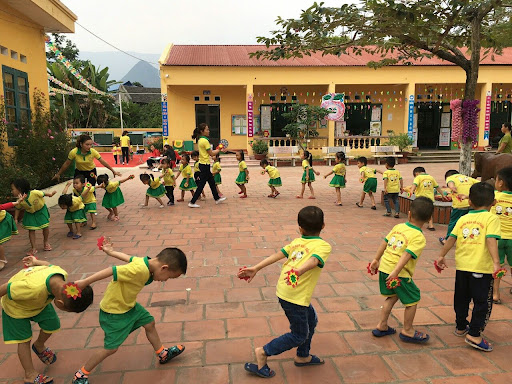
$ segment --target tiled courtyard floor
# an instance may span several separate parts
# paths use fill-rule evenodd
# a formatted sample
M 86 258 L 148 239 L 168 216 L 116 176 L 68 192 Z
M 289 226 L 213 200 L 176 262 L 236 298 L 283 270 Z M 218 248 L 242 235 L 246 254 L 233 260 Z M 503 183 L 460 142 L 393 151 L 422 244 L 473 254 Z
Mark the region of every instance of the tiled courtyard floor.
M 435 384 L 512 383 L 512 311 L 511 278 L 507 275 L 502 285 L 502 305 L 495 306 L 485 334 L 496 347 L 492 353 L 478 352 L 453 335 L 454 317 L 452 306 L 455 270 L 451 268 L 438 275 L 432 265 L 440 247 L 437 238 L 445 233 L 447 227 L 438 225 L 436 232 L 425 231 L 427 246 L 418 263 L 415 280 L 423 294 L 415 321 L 419 330 L 429 332 L 432 341 L 426 346 L 403 344 L 396 335 L 379 339 L 372 337 L 370 330 L 375 326 L 383 299 L 379 294 L 377 280 L 366 273 L 366 266 L 373 257 L 380 241 L 399 220 L 382 216 L 384 210 L 380 203 L 376 212 L 369 209 L 369 201 L 362 210 L 354 206 L 361 190 L 355 165 L 348 168 L 348 187 L 343 192 L 343 207 L 334 206 L 335 192 L 321 176 L 314 184 L 317 200 L 295 199 L 300 186 L 301 168 L 281 167 L 281 174 L 284 184 L 277 199 L 268 199 L 267 176 L 261 176 L 258 168 L 250 169 L 249 199 L 239 200 L 234 182 L 236 169 L 223 169 L 223 192 L 228 198 L 226 204 L 215 206 L 209 192 L 200 209 L 189 209 L 184 202 L 161 210 L 153 200 L 149 210 L 140 210 L 137 205 L 144 200 L 145 188 L 138 179 L 123 184 L 122 189 L 127 202 L 120 210 L 120 223 L 107 222 L 105 211 L 100 208 L 97 231 L 85 230 L 82 240 L 66 239 L 67 228 L 63 222 L 63 213 L 58 207 L 52 208 L 51 241 L 54 251 L 37 254 L 68 270 L 71 279 L 78 279 L 116 263 L 97 249 L 96 240 L 100 235 L 112 236 L 117 250 L 138 256 L 155 256 L 164 246 L 178 246 L 184 250 L 189 260 L 189 269 L 186 277 L 146 286 L 138 299 L 156 318 L 158 331 L 165 344 L 184 343 L 187 351 L 164 367 L 159 365 L 142 328 L 133 333 L 117 353 L 102 363 L 90 377 L 91 383 L 169 383 L 250 384 L 263 380 L 246 374 L 243 368 L 244 361 L 254 361 L 254 348 L 287 331 L 288 323 L 276 300 L 275 288 L 280 266 L 274 265 L 264 270 L 250 284 L 234 276 L 240 267 L 255 264 L 299 235 L 296 218 L 300 208 L 313 203 L 325 211 L 326 226 L 321 236 L 332 244 L 332 253 L 321 276 L 313 301 L 319 317 L 317 332 L 314 337 L 312 352 L 326 359 L 325 366 L 298 368 L 293 365 L 293 351 L 269 359 L 269 364 L 277 373 L 272 383 L 431 383 Z M 58 352 L 58 361 L 47 369 L 37 360 L 36 368 L 55 378 L 56 383 L 70 383 L 73 374 L 102 343 L 103 334 L 98 322 L 98 306 L 107 282 L 94 284 L 95 302 L 84 314 L 61 313 L 62 330 L 51 337 L 48 345 Z M 20 383 L 23 373 L 16 354 L 16 347 L 0 344 L 0 383 Z M 20 259 L 28 247 L 27 231 L 22 231 L 5 246 L 9 264 L 0 274 L 1 284 L 22 267 Z M 444 172 L 457 164 L 427 165 L 427 170 L 442 184 Z M 399 305 L 392 313 L 391 325 L 400 327 L 404 309 Z M 406 185 L 411 185 L 413 165 L 400 165 Z M 38 245 L 41 249 L 42 235 L 37 233 Z M 317 167 L 324 175 L 329 167 Z

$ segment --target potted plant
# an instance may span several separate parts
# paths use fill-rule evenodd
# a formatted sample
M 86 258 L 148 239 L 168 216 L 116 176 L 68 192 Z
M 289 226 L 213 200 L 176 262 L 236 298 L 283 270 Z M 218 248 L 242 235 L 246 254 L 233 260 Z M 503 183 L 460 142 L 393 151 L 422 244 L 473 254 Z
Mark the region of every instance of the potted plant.
M 261 140 L 255 140 L 252 145 L 252 149 L 256 160 L 261 160 L 265 158 L 266 158 L 268 151 L 268 145 L 265 141 Z
M 400 133 L 402 134 L 390 136 L 388 140 L 387 145 L 398 146 L 400 152 L 403 156 L 404 161 L 407 162 L 408 160 L 409 152 L 405 151 L 405 150 L 413 144 L 413 140 L 412 139 L 409 135 L 405 133 Z

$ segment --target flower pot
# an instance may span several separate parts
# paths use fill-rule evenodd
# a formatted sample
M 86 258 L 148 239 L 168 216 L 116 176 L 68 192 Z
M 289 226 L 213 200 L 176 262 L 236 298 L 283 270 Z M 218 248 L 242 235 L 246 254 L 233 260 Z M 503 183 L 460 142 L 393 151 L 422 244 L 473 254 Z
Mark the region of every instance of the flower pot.
M 262 160 L 266 158 L 267 154 L 268 153 L 260 154 L 256 154 L 255 152 L 254 156 L 255 160 Z

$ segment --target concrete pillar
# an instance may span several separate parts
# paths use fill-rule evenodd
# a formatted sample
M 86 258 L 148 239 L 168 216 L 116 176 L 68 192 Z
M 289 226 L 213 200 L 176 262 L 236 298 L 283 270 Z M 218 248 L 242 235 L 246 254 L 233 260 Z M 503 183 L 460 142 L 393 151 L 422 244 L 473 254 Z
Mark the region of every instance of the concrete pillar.
M 335 122 L 330 120 L 328 120 L 328 146 L 335 146 L 335 141 L 334 137 L 335 131 Z M 336 89 L 335 90 L 335 85 L 336 84 L 332 83 L 328 85 L 328 88 L 327 93 L 335 93 Z
M 491 108 L 490 98 L 492 94 L 492 83 L 485 83 L 481 85 L 480 95 L 478 96 L 480 100 L 480 106 L 479 121 L 478 128 L 479 126 L 478 145 L 479 149 L 484 149 L 482 148 L 489 145 L 490 122 L 490 118 Z M 487 106 L 486 100 L 488 95 L 489 97 L 489 105 Z M 485 133 L 486 123 L 488 131 Z
M 253 84 L 246 84 L 246 108 L 247 130 L 247 150 L 249 155 L 252 155 L 252 148 L 250 144 L 254 139 L 254 95 Z M 250 136 L 250 130 L 252 130 L 252 136 Z

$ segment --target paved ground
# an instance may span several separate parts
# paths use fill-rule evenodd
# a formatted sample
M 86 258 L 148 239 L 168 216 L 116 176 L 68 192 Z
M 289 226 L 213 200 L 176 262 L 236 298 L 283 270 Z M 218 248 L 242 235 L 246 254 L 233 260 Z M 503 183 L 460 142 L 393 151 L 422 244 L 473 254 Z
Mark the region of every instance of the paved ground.
M 165 246 L 179 246 L 186 252 L 189 262 L 187 278 L 149 285 L 139 296 L 139 302 L 148 308 L 157 320 L 157 328 L 165 344 L 184 343 L 187 351 L 181 356 L 164 367 L 158 364 L 143 331 L 139 330 L 132 334 L 119 352 L 96 369 L 91 377 L 91 383 L 204 383 L 217 384 L 262 382 L 245 374 L 242 363 L 254 360 L 254 348 L 287 331 L 288 323 L 276 300 L 275 286 L 280 266 L 275 265 L 266 269 L 250 284 L 235 277 L 240 266 L 255 264 L 297 236 L 296 216 L 300 208 L 309 204 L 319 205 L 326 213 L 326 226 L 322 237 L 332 244 L 333 252 L 321 276 L 313 302 L 319 314 L 319 324 L 313 342 L 313 352 L 327 359 L 324 367 L 298 368 L 293 365 L 293 351 L 269 359 L 270 366 L 278 372 L 273 383 L 372 383 L 385 382 L 408 383 L 512 383 L 512 297 L 509 293 L 511 278 L 506 276 L 502 291 L 503 305 L 495 306 L 485 334 L 495 345 L 495 350 L 488 354 L 474 350 L 452 334 L 454 319 L 452 304 L 454 270 L 450 269 L 438 275 L 431 264 L 440 248 L 437 239 L 447 228 L 439 225 L 435 233 L 426 233 L 428 244 L 419 262 L 414 280 L 423 292 L 415 322 L 419 329 L 430 333 L 431 341 L 426 347 L 401 343 L 396 335 L 378 340 L 369 332 L 375 325 L 383 300 L 378 293 L 378 282 L 366 273 L 366 265 L 373 256 L 381 239 L 398 220 L 382 217 L 384 210 L 372 211 L 366 201 L 364 210 L 354 206 L 361 190 L 355 165 L 348 168 L 348 187 L 343 194 L 344 207 L 334 207 L 335 193 L 322 178 L 315 183 L 317 200 L 296 200 L 295 196 L 300 186 L 301 168 L 280 168 L 284 184 L 279 199 L 268 199 L 267 178 L 252 168 L 248 200 L 239 200 L 234 182 L 236 169 L 224 169 L 222 190 L 228 198 L 227 204 L 214 206 L 209 191 L 201 209 L 189 209 L 184 203 L 160 210 L 154 201 L 150 210 L 140 211 L 136 205 L 144 199 L 145 187 L 136 179 L 122 186 L 127 202 L 121 210 L 121 222 L 107 222 L 105 213 L 100 210 L 98 231 L 86 231 L 83 240 L 71 240 L 65 237 L 66 230 L 61 209 L 52 209 L 51 241 L 54 252 L 39 254 L 68 270 L 71 279 L 77 279 L 116 263 L 97 250 L 96 238 L 101 235 L 112 236 L 118 250 L 138 256 L 155 255 Z M 59 353 L 58 361 L 44 372 L 56 378 L 55 383 L 69 383 L 74 372 L 102 342 L 103 335 L 98 323 L 98 305 L 107 282 L 95 284 L 95 304 L 83 314 L 61 314 L 63 330 L 51 337 L 49 345 Z M 0 383 L 18 383 L 23 374 L 14 347 L 0 344 Z M 20 260 L 28 245 L 27 233 L 21 229 L 21 234 L 7 244 L 9 265 L 0 275 L 1 284 L 20 268 Z M 456 165 L 427 165 L 427 170 L 441 182 L 444 171 Z M 398 306 L 392 313 L 391 326 L 400 326 L 404 309 Z M 412 165 L 401 165 L 406 185 L 412 182 Z M 322 175 L 328 171 L 328 167 L 321 167 Z M 37 362 L 37 368 L 43 370 L 43 365 Z

